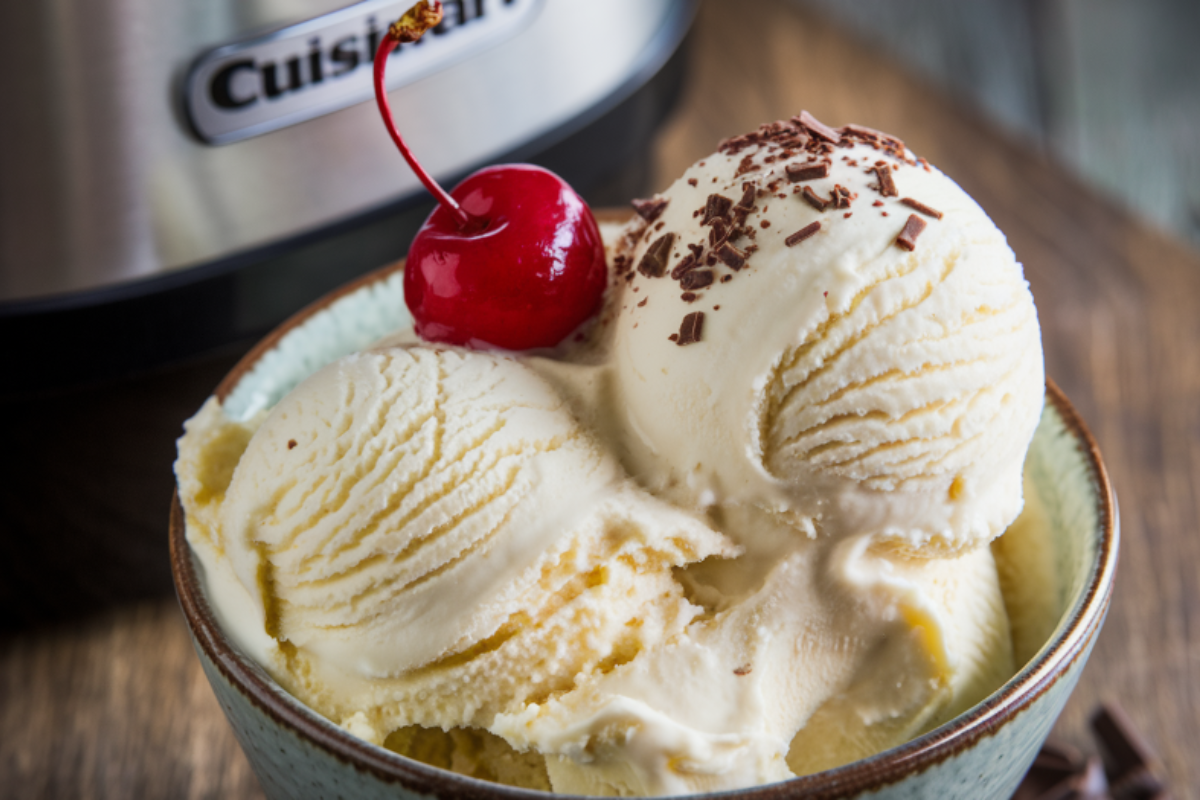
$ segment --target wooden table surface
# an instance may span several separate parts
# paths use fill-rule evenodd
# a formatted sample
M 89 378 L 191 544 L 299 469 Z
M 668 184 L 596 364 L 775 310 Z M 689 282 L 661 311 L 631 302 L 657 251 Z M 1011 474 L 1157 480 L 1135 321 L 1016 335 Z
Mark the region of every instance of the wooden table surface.
M 1107 623 L 1076 691 L 1057 725 L 1056 734 L 1091 751 L 1086 716 L 1100 700 L 1119 700 L 1160 752 L 1178 798 L 1200 797 L 1200 761 L 1193 758 L 1200 736 L 1200 318 L 1200 255 L 1105 203 L 1058 168 L 896 69 L 894 65 L 809 13 L 775 0 L 723 1 L 703 6 L 694 33 L 690 82 L 680 107 L 657 143 L 655 185 L 664 186 L 694 160 L 712 151 L 717 140 L 806 108 L 831 125 L 855 122 L 894 133 L 962 184 L 1006 231 L 1033 287 L 1043 329 L 1047 370 L 1075 403 L 1099 440 L 1120 500 L 1122 542 L 1117 589 Z M 100 611 L 73 622 L 0 634 L 0 796 L 96 798 L 256 798 L 262 794 L 200 671 L 173 597 L 162 597 Z

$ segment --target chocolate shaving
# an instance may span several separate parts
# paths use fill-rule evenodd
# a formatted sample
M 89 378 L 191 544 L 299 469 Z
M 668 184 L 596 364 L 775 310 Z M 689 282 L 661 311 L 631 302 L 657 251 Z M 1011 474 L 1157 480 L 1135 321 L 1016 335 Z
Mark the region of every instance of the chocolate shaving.
M 896 244 L 905 250 L 912 251 L 915 249 L 917 239 L 926 226 L 926 221 L 915 215 L 909 215 L 901 232 L 896 239 Z
M 830 143 L 836 144 L 841 141 L 841 136 L 837 131 L 827 126 L 815 119 L 810 113 L 805 110 L 798 117 L 794 117 L 793 120 L 805 128 L 812 136 Z
M 681 299 L 683 302 L 690 303 L 697 299 L 697 295 L 693 292 L 689 291 L 681 294 Z
M 816 194 L 810 186 L 804 186 L 802 193 L 802 197 L 812 206 L 819 211 L 825 211 L 830 203 Z
M 287 443 L 287 449 L 290 450 L 294 449 L 297 445 L 297 441 L 291 438 Z
M 815 164 L 803 165 L 789 164 L 785 169 L 787 177 L 791 182 L 799 182 L 829 177 L 829 164 L 825 162 Z
M 714 279 L 714 274 L 711 270 L 705 269 L 703 270 L 693 270 L 685 273 L 680 280 L 680 285 L 682 289 L 689 291 L 697 290 L 708 286 L 712 284 Z
M 713 220 L 709 236 L 709 244 L 715 249 L 719 248 L 721 244 L 730 238 L 731 230 L 724 220 L 720 219 Z
M 795 151 L 805 147 L 810 141 L 809 134 L 794 120 L 778 121 L 761 125 L 757 130 L 724 140 L 719 145 L 720 152 L 730 155 L 736 155 L 749 147 L 761 147 L 767 145 L 772 145 L 783 150 L 783 157 L 790 157 Z
M 1068 746 L 1048 741 L 1035 760 L 1013 796 L 1013 800 L 1107 800 L 1111 797 L 1108 783 L 1099 759 L 1093 756 L 1085 760 L 1078 752 Z
M 654 222 L 661 214 L 668 204 L 669 198 L 658 196 L 645 199 L 635 199 L 630 202 L 636 213 L 648 222 Z
M 1086 762 L 1077 750 L 1048 740 L 1044 745 L 1013 796 L 1013 800 L 1047 800 L 1057 797 L 1061 800 L 1069 795 L 1059 794 L 1076 775 L 1082 773 Z
M 752 671 L 752 664 L 745 664 L 738 667 L 733 670 L 733 674 L 740 676 L 744 676 L 750 674 Z
M 840 185 L 835 185 L 832 195 L 831 200 L 834 208 L 841 209 L 846 209 L 850 207 L 852 198 L 851 192 L 846 188 Z
M 704 312 L 691 312 L 683 318 L 676 342 L 677 346 L 684 346 L 701 341 L 704 319 Z
M 849 124 L 842 127 L 839 132 L 843 135 L 866 141 L 899 141 L 894 136 L 868 127 L 856 124 Z
M 678 280 L 686 273 L 690 270 L 694 269 L 698 264 L 697 260 L 694 254 L 690 253 L 683 257 L 679 263 L 671 270 L 671 279 Z
M 900 202 L 929 217 L 940 220 L 943 216 L 943 213 L 912 198 L 901 198 Z
M 838 130 L 845 139 L 854 139 L 865 143 L 879 151 L 910 164 L 917 163 L 907 154 L 904 142 L 892 135 L 859 125 L 846 125 Z
M 675 240 L 675 233 L 667 233 L 657 239 L 649 246 L 637 267 L 639 272 L 651 278 L 661 277 L 665 272 L 667 261 Z
M 1158 758 L 1122 709 L 1115 705 L 1107 704 L 1101 706 L 1092 717 L 1090 725 L 1101 746 L 1114 795 L 1131 796 L 1149 796 L 1162 790 L 1166 787 L 1156 776 L 1154 771 Z
M 1084 762 L 1082 755 L 1074 748 L 1064 743 L 1047 741 L 1037 755 L 1031 768 L 1064 773 L 1069 773 L 1080 769 Z
M 732 206 L 732 200 L 719 194 L 710 194 L 707 199 L 702 225 L 708 225 L 715 219 L 727 218 Z
M 878 190 L 881 195 L 885 197 L 895 197 L 898 193 L 892 175 L 892 171 L 889 165 L 871 167 L 871 171 L 875 173 L 879 182 Z
M 756 190 L 755 185 L 751 182 L 743 182 L 743 194 L 737 204 L 737 208 L 749 211 L 755 207 Z
M 648 296 L 647 298 L 643 298 L 638 304 L 637 302 L 637 307 L 644 307 L 648 300 Z
M 741 269 L 746 264 L 746 253 L 729 243 L 725 241 L 715 253 L 716 257 L 725 264 L 736 271 Z
M 690 178 L 686 180 L 688 181 L 687 182 L 690 186 L 695 187 L 698 185 L 698 180 L 694 178 Z
M 735 173 L 735 178 L 756 170 L 756 165 L 754 164 L 752 155 L 748 154 L 741 159 L 737 170 Z
M 817 221 L 810 224 L 790 235 L 785 240 L 785 245 L 789 247 L 793 246 L 811 237 L 821 229 L 821 222 Z

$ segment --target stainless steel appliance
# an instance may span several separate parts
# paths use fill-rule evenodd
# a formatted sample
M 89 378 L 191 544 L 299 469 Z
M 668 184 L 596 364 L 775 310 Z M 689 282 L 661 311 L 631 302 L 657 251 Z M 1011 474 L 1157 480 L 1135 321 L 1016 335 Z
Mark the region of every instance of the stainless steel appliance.
M 174 439 L 243 347 L 302 305 L 351 277 L 399 258 L 431 207 L 376 118 L 367 77 L 373 38 L 407 1 L 267 0 L 15 0 L 0 3 L 0 420 L 5 480 L 0 481 L 0 630 L 91 613 L 113 603 L 167 594 L 171 586 L 163 535 L 173 484 Z M 621 203 L 642 192 L 648 141 L 677 94 L 682 74 L 681 44 L 694 12 L 694 0 L 446 0 L 447 21 L 419 45 L 402 48 L 389 67 L 399 127 L 428 168 L 448 184 L 487 162 L 530 160 L 559 172 L 595 204 Z
M 119 0 L 33 0 L 1 4 L 0 50 L 0 328 L 0 371 L 7 388 L 58 386 L 129 373 L 256 336 L 311 299 L 355 275 L 401 256 L 430 206 L 379 124 L 370 91 L 370 55 L 380 30 L 406 8 L 408 0 Z M 640 189 L 639 157 L 679 88 L 681 43 L 694 11 L 694 0 L 456 0 L 446 3 L 446 20 L 420 43 L 400 48 L 388 70 L 400 129 L 426 166 L 449 184 L 484 163 L 526 159 L 558 171 L 594 202 L 621 202 Z

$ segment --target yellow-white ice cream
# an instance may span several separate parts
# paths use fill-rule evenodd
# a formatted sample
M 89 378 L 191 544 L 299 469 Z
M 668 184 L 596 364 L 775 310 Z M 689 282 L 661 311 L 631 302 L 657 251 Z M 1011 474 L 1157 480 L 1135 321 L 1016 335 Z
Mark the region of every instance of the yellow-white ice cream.
M 727 142 L 644 209 L 647 216 L 612 237 L 613 291 L 589 342 L 554 358 L 482 353 L 422 344 L 404 333 L 317 372 L 262 418 L 235 423 L 213 399 L 189 422 L 176 467 L 190 541 L 205 568 L 210 594 L 230 634 L 300 700 L 366 740 L 475 775 L 567 793 L 649 795 L 723 790 L 769 782 L 846 763 L 918 736 L 983 699 L 1014 672 L 1013 638 L 991 543 L 1022 510 L 1022 462 L 1041 408 L 1043 380 L 1038 320 L 1018 263 L 991 221 L 954 183 L 881 134 L 797 118 Z
M 836 145 L 793 125 L 736 138 L 691 168 L 661 196 L 668 203 L 654 223 L 645 227 L 627 262 L 632 276 L 622 297 L 612 358 L 619 388 L 618 417 L 629 468 L 640 481 L 684 504 L 748 503 L 775 509 L 812 534 L 873 534 L 914 550 L 933 545 L 949 553 L 986 543 L 1000 534 L 1022 508 L 1021 465 L 1040 412 L 1044 387 L 1040 334 L 1033 301 L 1020 267 L 1003 236 L 978 205 L 949 178 L 915 159 L 890 137 L 844 128 Z M 732 247 L 747 254 L 744 267 L 734 270 L 712 254 L 714 225 L 704 213 L 714 196 L 726 198 Z M 702 341 L 686 347 L 671 341 L 686 314 L 703 313 Z M 662 277 L 649 277 L 642 266 L 653 243 L 673 237 Z M 896 243 L 910 216 L 924 226 L 911 251 Z M 691 248 L 703 249 L 700 266 L 672 279 Z M 712 273 L 690 302 L 682 299 L 690 278 L 700 272 Z M 792 181 L 787 172 L 823 166 L 828 176 Z M 816 232 L 789 246 L 788 237 L 815 224 Z M 752 209 L 737 212 L 747 186 L 751 188 Z M 804 197 L 806 189 L 828 206 L 820 211 Z M 830 202 L 840 186 L 849 197 L 841 204 Z M 940 220 L 905 203 L 907 199 L 940 215 Z M 880 169 L 887 171 L 888 192 L 881 191 Z
M 572 687 L 577 678 L 680 633 L 701 610 L 686 600 L 671 568 L 735 551 L 721 535 L 635 486 L 540 378 L 511 358 L 449 349 L 394 347 L 349 356 L 314 374 L 278 404 L 253 432 L 224 417 L 215 399 L 188 425 L 177 464 L 190 541 L 210 573 L 225 577 L 213 596 L 220 615 L 237 620 L 244 644 L 296 696 L 332 720 L 377 743 L 403 725 L 488 727 L 494 716 Z M 231 441 L 245 443 L 239 459 L 231 447 L 212 445 Z

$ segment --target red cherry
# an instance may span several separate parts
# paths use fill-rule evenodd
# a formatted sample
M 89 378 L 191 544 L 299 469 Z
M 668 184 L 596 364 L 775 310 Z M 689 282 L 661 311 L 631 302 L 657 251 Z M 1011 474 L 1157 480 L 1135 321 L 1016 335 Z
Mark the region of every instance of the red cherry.
M 391 26 L 376 51 L 374 69 L 376 99 L 388 131 L 413 171 L 439 202 L 411 244 L 404 278 L 405 300 L 413 316 L 417 333 L 426 340 L 473 347 L 496 347 L 513 350 L 555 346 L 599 310 L 606 281 L 604 253 L 597 224 L 587 204 L 557 175 L 533 165 L 508 165 L 486 168 L 470 175 L 448 195 L 420 166 L 396 130 L 384 88 L 384 75 L 389 53 L 401 42 L 414 41 L 442 19 L 441 3 L 421 1 Z
M 482 169 L 461 182 L 451 193 L 469 215 L 488 221 L 484 227 L 464 230 L 451 212 L 440 206 L 430 215 L 411 245 L 404 277 L 405 300 L 415 320 L 417 333 L 427 340 L 467 346 L 489 345 L 512 350 L 554 346 L 598 310 L 606 282 L 605 254 L 597 225 L 587 205 L 559 176 L 533 165 L 508 165 Z

